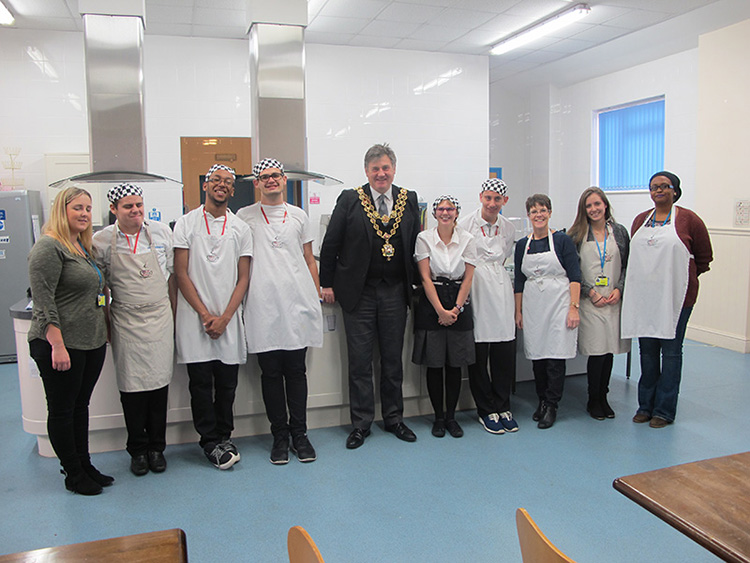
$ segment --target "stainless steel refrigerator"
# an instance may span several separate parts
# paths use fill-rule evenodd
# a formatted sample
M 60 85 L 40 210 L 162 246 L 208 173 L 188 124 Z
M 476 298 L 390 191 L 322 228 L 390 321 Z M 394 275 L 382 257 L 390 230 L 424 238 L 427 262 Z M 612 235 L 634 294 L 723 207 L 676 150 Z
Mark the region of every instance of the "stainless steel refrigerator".
M 33 190 L 17 190 L 15 191 L 0 191 L 0 362 L 15 362 L 16 358 L 15 338 L 12 319 L 9 314 L 10 307 L 26 296 L 26 291 L 29 286 L 27 261 L 27 257 L 35 241 L 41 234 L 43 219 L 40 192 Z

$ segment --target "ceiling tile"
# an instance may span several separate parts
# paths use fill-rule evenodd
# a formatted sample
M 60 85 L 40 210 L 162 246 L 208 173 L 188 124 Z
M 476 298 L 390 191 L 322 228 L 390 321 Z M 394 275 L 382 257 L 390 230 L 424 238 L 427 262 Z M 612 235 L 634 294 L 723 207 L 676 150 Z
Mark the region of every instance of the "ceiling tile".
M 152 22 L 177 23 L 183 23 L 188 24 L 193 23 L 193 8 L 185 6 L 178 7 L 174 6 L 155 5 L 149 4 L 146 10 L 146 20 L 148 25 Z
M 605 25 L 596 25 L 587 30 L 584 31 L 573 36 L 573 38 L 598 43 L 603 43 L 609 41 L 626 33 L 628 33 L 628 31 L 622 28 L 613 27 Z
M 342 33 L 357 34 L 368 24 L 370 20 L 362 19 L 335 17 L 331 17 L 320 15 L 311 22 L 307 30 L 319 33 Z
M 193 32 L 193 26 L 190 24 L 172 23 L 164 22 L 155 22 L 150 19 L 147 19 L 147 23 L 146 34 L 151 35 L 183 36 L 191 36 Z
M 564 39 L 551 44 L 543 50 L 554 53 L 571 54 L 582 51 L 595 45 L 595 43 L 590 41 L 583 41 L 575 39 Z
M 607 25 L 633 30 L 642 29 L 668 19 L 667 14 L 659 12 L 654 12 L 642 10 L 634 10 L 614 18 L 607 21 Z
M 494 18 L 494 14 L 486 12 L 456 9 L 451 8 L 445 10 L 430 22 L 435 25 L 452 26 L 468 29 L 472 29 L 478 27 Z
M 453 7 L 462 9 L 488 12 L 497 14 L 501 13 L 519 3 L 520 0 L 454 0 Z
M 393 37 L 401 39 L 409 37 L 420 27 L 419 24 L 391 22 L 387 22 L 375 20 L 367 25 L 361 32 L 362 35 L 371 35 L 382 37 Z
M 194 11 L 194 18 L 193 23 L 201 25 L 221 27 L 225 25 L 230 26 L 237 25 L 238 22 L 245 22 L 246 17 L 244 11 L 228 10 L 211 9 L 196 7 Z
M 368 18 L 373 18 L 379 14 L 390 2 L 385 0 L 328 0 L 320 12 L 321 15 L 337 17 Z
M 425 23 L 436 17 L 446 8 L 429 6 L 424 6 L 399 2 L 393 2 L 377 16 L 377 20 L 382 20 L 415 23 Z
M 414 33 L 410 34 L 409 38 L 419 40 L 433 41 L 438 39 L 445 43 L 452 41 L 466 34 L 466 31 L 452 27 L 448 27 L 428 25 L 423 25 L 417 29 Z
M 571 7 L 573 4 L 566 0 L 523 0 L 507 10 L 508 15 L 516 15 L 526 17 L 530 17 L 535 20 L 547 17 L 555 13 Z
M 193 36 L 199 37 L 216 38 L 243 39 L 247 37 L 247 31 L 244 27 L 233 26 L 193 25 Z

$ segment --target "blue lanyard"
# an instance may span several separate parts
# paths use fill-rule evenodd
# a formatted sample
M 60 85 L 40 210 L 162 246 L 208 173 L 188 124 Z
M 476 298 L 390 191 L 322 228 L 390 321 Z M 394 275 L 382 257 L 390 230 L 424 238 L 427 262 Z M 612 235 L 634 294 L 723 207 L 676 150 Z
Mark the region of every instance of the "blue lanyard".
M 651 217 L 651 227 L 655 228 L 656 226 L 655 213 L 655 209 Z M 661 224 L 661 226 L 662 226 L 666 225 L 670 218 L 672 209 L 671 208 L 669 213 L 665 219 Z
M 102 274 L 100 270 L 96 264 L 90 257 L 88 253 L 79 240 L 78 239 L 78 244 L 85 256 L 87 262 L 94 268 L 98 275 L 99 279 L 99 291 L 101 292 L 103 286 L 103 278 Z
M 595 235 L 593 235 L 595 240 L 597 246 L 597 250 L 599 255 L 602 273 L 603 273 L 604 266 L 606 261 L 606 248 L 608 232 L 606 224 L 605 227 L 605 234 L 603 248 L 603 254 Z M 593 234 L 593 229 L 591 233 Z

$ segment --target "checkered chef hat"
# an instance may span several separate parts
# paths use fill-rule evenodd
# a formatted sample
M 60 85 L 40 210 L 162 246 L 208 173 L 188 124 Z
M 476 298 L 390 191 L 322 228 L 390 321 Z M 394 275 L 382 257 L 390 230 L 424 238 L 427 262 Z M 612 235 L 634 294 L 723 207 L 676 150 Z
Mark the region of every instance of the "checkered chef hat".
M 507 192 L 507 187 L 506 183 L 502 180 L 498 178 L 491 178 L 482 183 L 481 190 L 480 194 L 485 191 L 492 191 L 497 193 L 502 196 L 506 196 Z
M 142 197 L 143 193 L 142 189 L 138 186 L 126 183 L 122 183 L 109 189 L 107 195 L 108 200 L 114 205 L 123 197 L 134 195 Z
M 232 174 L 233 178 L 235 178 L 235 170 L 227 166 L 220 164 L 214 164 L 208 171 L 205 177 L 207 181 L 216 170 L 224 170 Z
M 439 203 L 446 200 L 451 202 L 456 208 L 458 214 L 460 213 L 461 207 L 459 200 L 453 196 L 449 195 L 442 195 L 435 200 L 433 204 L 433 216 L 436 217 L 437 209 Z
M 254 165 L 253 169 L 253 173 L 256 178 L 260 176 L 263 171 L 269 168 L 275 168 L 279 169 L 282 174 L 284 174 L 283 164 L 277 160 L 272 158 L 265 158 L 259 162 Z

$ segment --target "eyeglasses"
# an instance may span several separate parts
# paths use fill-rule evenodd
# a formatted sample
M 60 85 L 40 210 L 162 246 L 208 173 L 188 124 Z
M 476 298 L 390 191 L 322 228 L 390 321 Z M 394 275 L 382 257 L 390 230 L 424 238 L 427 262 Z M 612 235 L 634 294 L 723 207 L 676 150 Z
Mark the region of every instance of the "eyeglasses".
M 269 179 L 278 180 L 283 177 L 283 174 L 276 172 L 277 173 L 267 174 L 263 174 L 259 176 L 258 175 L 258 179 L 262 182 L 265 183 L 269 181 Z
M 210 177 L 208 181 L 215 185 L 224 185 L 230 188 L 234 186 L 235 181 L 230 178 Z
M 540 209 L 533 209 L 528 212 L 528 216 L 533 216 L 547 214 L 550 212 L 547 208 L 542 208 Z
M 657 185 L 651 185 L 649 186 L 649 190 L 653 192 L 656 191 L 662 190 L 673 189 L 673 186 L 669 184 L 661 184 Z
M 437 213 L 448 213 L 456 211 L 456 207 L 437 207 L 436 210 Z

